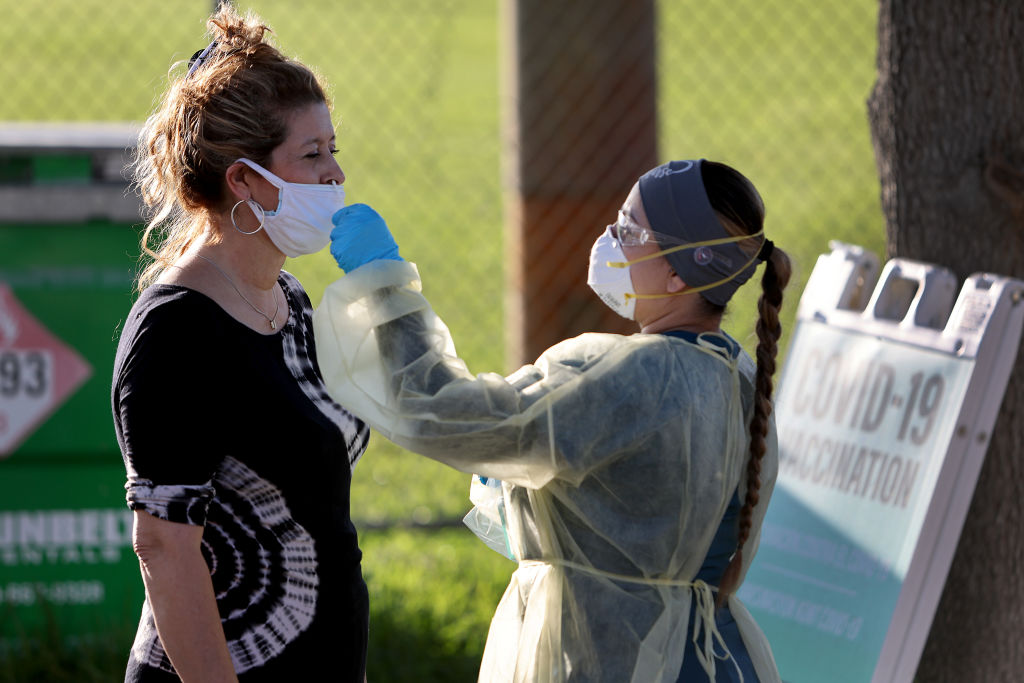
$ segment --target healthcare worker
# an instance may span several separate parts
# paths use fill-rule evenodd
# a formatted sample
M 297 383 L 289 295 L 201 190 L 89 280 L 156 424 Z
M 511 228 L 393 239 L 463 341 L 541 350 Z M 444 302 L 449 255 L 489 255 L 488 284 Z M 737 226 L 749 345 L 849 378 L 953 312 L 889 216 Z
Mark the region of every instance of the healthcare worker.
M 335 213 L 331 252 L 347 274 L 329 286 L 314 317 L 319 363 L 332 396 L 395 443 L 464 471 L 502 479 L 510 546 L 519 564 L 492 620 L 479 676 L 480 681 L 589 681 L 642 683 L 712 681 L 779 682 L 769 643 L 735 594 L 756 551 L 760 529 L 777 473 L 777 450 L 771 400 L 782 294 L 790 276 L 789 258 L 763 236 L 764 204 L 751 182 L 727 165 L 700 160 L 670 162 L 645 173 L 629 192 L 616 221 L 599 235 L 591 251 L 589 284 L 607 305 L 638 324 L 642 333 L 629 336 L 590 333 L 559 343 L 511 375 L 469 374 L 444 325 L 422 295 L 417 267 L 402 260 L 383 220 L 367 205 L 350 206 Z M 763 262 L 756 365 L 720 327 L 725 304 Z

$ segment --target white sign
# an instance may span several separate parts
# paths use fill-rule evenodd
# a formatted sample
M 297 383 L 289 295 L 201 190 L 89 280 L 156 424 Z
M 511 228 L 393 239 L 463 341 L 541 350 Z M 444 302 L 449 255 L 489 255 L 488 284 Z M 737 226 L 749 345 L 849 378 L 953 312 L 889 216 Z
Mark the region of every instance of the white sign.
M 780 474 L 763 528 L 760 549 L 740 593 L 769 638 L 783 679 L 790 683 L 875 683 L 912 680 L 955 548 L 1017 347 L 1024 318 L 1023 282 L 984 274 L 970 277 L 956 298 L 956 279 L 945 269 L 909 261 L 891 260 L 873 291 L 878 259 L 858 248 L 839 245 L 820 259 L 801 300 L 798 321 L 781 380 L 776 410 L 779 432 Z
M 906 575 L 914 549 L 911 539 L 916 539 L 927 508 L 929 492 L 933 490 L 974 365 L 973 359 L 958 358 L 866 335 L 833 329 L 824 323 L 805 321 L 789 351 L 794 365 L 777 405 L 780 424 L 780 473 L 789 493 L 824 522 L 843 529 L 849 540 L 901 577 Z

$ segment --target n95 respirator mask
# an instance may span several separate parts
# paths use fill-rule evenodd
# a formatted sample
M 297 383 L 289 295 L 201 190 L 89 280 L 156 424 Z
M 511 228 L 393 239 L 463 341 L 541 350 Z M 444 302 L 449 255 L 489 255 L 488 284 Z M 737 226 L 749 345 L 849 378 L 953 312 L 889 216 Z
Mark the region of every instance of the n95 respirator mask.
M 597 238 L 591 250 L 587 283 L 606 305 L 619 315 L 630 320 L 634 320 L 636 298 L 629 267 L 612 267 L 609 263 L 621 263 L 627 260 L 619 244 L 607 229 Z

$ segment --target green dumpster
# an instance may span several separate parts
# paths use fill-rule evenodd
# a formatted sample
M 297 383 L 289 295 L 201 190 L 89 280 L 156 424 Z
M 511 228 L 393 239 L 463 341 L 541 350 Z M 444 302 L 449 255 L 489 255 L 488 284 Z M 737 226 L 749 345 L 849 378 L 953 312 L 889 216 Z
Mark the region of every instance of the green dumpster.
M 54 629 L 69 643 L 130 633 L 144 597 L 136 559 L 131 546 L 131 516 L 124 502 L 124 472 L 113 430 L 110 408 L 111 370 L 121 323 L 130 308 L 138 254 L 139 202 L 129 193 L 124 171 L 137 130 L 126 124 L 0 124 L 0 651 Z

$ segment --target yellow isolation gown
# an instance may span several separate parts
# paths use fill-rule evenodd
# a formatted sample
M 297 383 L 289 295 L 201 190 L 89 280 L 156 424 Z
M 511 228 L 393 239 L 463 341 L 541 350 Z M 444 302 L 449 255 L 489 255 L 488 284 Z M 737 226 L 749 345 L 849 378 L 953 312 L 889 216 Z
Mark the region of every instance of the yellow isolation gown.
M 663 335 L 584 334 L 551 347 L 535 362 L 505 377 L 495 373 L 471 374 L 457 354 L 447 329 L 422 295 L 418 272 L 411 262 L 384 260 L 363 265 L 329 286 L 314 317 L 318 361 L 332 397 L 393 442 L 461 470 L 502 479 L 510 543 L 519 564 L 491 621 L 479 681 L 675 683 L 688 639 L 696 636 L 698 659 L 713 681 L 717 669 L 734 666 L 715 635 L 712 588 L 694 580 L 734 491 L 745 494 L 754 365 L 744 352 L 732 360 L 713 346 Z M 767 640 L 735 594 L 728 602 L 761 683 L 777 683 L 780 679 Z M 761 469 L 760 501 L 753 511 L 753 528 L 744 548 L 744 574 L 756 552 L 765 511 L 779 468 L 774 423 Z M 692 600 L 697 600 L 696 618 L 689 619 Z

